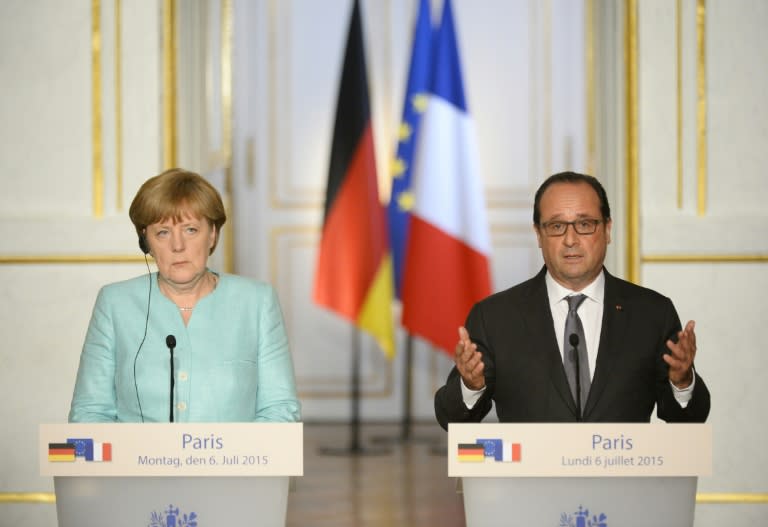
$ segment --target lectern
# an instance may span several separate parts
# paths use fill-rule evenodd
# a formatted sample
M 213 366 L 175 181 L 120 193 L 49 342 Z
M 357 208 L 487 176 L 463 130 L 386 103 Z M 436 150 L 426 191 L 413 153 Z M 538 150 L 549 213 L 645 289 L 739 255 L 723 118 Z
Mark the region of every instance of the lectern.
M 517 525 L 571 527 L 627 527 L 655 525 L 689 527 L 693 526 L 697 477 L 711 474 L 712 433 L 709 424 L 501 424 L 449 424 L 448 451 L 448 476 L 461 478 L 467 527 L 487 527 Z
M 198 527 L 228 525 L 252 525 L 281 527 L 285 525 L 290 477 L 303 475 L 303 428 L 301 423 L 228 423 L 224 424 L 175 423 L 167 424 L 40 424 L 39 442 L 41 475 L 54 477 L 58 527 L 118 526 L 181 527 Z

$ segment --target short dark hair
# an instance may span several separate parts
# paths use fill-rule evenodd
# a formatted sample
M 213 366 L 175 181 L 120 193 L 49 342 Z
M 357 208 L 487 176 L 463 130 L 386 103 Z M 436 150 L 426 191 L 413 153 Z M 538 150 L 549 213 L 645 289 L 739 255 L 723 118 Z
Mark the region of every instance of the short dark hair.
M 591 186 L 595 191 L 599 199 L 602 219 L 606 221 L 611 218 L 610 207 L 605 189 L 595 177 L 589 175 L 573 172 L 561 172 L 550 176 L 539 187 L 535 195 L 533 214 L 533 223 L 538 226 L 541 220 L 540 203 L 542 197 L 547 188 L 556 183 L 585 183 Z

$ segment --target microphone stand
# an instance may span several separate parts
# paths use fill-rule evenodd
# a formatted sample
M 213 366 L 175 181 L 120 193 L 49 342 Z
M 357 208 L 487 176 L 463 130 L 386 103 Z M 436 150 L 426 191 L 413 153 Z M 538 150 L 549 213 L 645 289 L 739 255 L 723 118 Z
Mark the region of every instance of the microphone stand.
M 579 337 L 573 332 L 569 337 L 569 341 L 572 347 L 572 351 L 571 355 L 575 365 L 576 389 L 576 397 L 577 421 L 582 421 L 582 415 L 581 391 L 580 380 L 580 366 L 578 353 Z
M 169 335 L 166 339 L 166 343 L 170 351 L 170 379 L 169 418 L 169 422 L 174 423 L 174 387 L 175 383 L 174 378 L 174 349 L 176 345 L 176 340 L 173 335 Z
M 174 421 L 174 410 L 173 406 L 174 394 L 174 373 L 173 369 L 174 359 L 174 349 L 172 346 L 170 349 L 170 407 L 169 420 L 172 424 Z

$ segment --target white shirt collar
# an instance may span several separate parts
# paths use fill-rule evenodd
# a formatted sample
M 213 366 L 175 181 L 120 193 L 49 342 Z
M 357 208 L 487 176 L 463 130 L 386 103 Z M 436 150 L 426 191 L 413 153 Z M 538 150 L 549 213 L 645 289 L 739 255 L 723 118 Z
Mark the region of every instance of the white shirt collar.
M 550 307 L 555 305 L 566 297 L 576 294 L 584 294 L 589 299 L 602 305 L 604 297 L 604 292 L 605 280 L 604 271 L 601 271 L 595 280 L 578 292 L 568 289 L 557 282 L 547 270 L 545 278 Z

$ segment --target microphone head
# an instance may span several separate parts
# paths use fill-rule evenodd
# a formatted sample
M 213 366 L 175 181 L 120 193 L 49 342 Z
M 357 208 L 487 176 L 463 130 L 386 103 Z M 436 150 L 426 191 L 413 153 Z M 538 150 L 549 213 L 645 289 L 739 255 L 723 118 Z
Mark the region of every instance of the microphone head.
M 176 340 L 174 335 L 168 335 L 166 338 L 166 344 L 168 348 L 175 348 L 176 346 Z
M 579 338 L 577 334 L 573 333 L 569 335 L 569 342 L 572 347 L 578 347 L 579 343 Z

